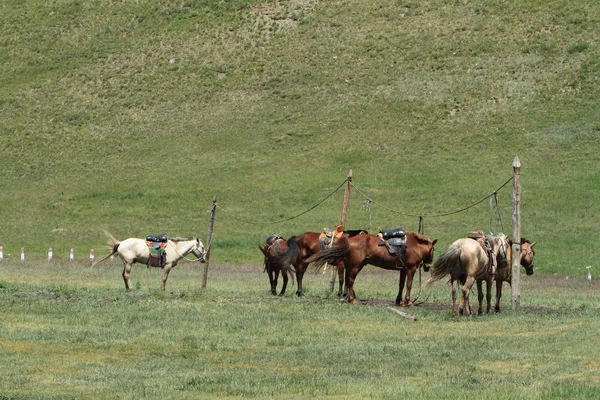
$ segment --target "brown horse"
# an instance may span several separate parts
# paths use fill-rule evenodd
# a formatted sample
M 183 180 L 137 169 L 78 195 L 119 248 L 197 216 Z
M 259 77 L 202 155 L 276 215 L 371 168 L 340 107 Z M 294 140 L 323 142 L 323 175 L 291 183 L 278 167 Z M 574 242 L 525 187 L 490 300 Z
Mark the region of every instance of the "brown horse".
M 437 240 L 432 241 L 425 236 L 414 232 L 407 232 L 406 250 L 404 264 L 400 263 L 397 256 L 389 253 L 386 246 L 382 246 L 378 236 L 367 234 L 347 238 L 343 236 L 334 247 L 324 250 L 309 258 L 308 262 L 313 262 L 317 265 L 328 263 L 334 264 L 341 261 L 345 264 L 346 274 L 345 282 L 348 302 L 357 303 L 356 297 L 353 287 L 357 276 L 364 266 L 368 264 L 388 270 L 400 270 L 399 291 L 395 301 L 396 305 L 412 305 L 410 298 L 413 278 L 416 271 L 421 263 L 428 264 L 433 263 L 434 246 Z M 406 296 L 402 301 L 402 294 L 405 283 L 407 287 Z
M 500 299 L 502 295 L 502 286 L 503 282 L 507 282 L 511 285 L 512 267 L 512 243 L 513 242 L 507 239 L 508 248 L 507 255 L 507 260 L 509 260 L 506 268 L 502 268 L 498 266 L 497 272 L 494 277 L 496 282 L 496 297 L 495 312 L 500 313 Z M 535 252 L 533 248 L 536 242 L 532 242 L 527 239 L 523 238 L 521 240 L 520 265 L 524 267 L 527 275 L 534 275 L 534 258 Z M 489 302 L 491 298 L 488 301 L 488 314 L 490 310 Z
M 492 248 L 491 260 L 479 242 L 470 238 L 460 238 L 450 245 L 446 253 L 436 260 L 433 266 L 430 279 L 423 285 L 425 287 L 447 275 L 450 274 L 452 285 L 452 298 L 453 304 L 452 311 L 453 315 L 461 314 L 470 315 L 471 311 L 469 303 L 469 298 L 470 290 L 477 280 L 483 280 L 487 278 L 490 273 L 490 261 L 492 264 L 492 271 L 496 269 L 496 261 L 502 239 L 498 236 L 495 236 L 489 241 Z M 458 308 L 456 300 L 459 280 L 462 285 L 462 293 Z
M 303 276 L 306 271 L 309 264 L 306 260 L 310 257 L 320 252 L 322 248 L 320 239 L 322 233 L 312 232 L 306 232 L 300 235 L 290 237 L 286 243 L 287 248 L 278 255 L 282 260 L 282 265 L 288 268 L 292 264 L 294 268 L 298 287 L 296 293 L 299 296 L 304 296 L 302 282 Z M 344 268 L 343 263 L 335 263 L 338 273 L 340 289 L 337 295 L 341 295 L 343 285 L 344 273 Z
M 287 244 L 285 239 L 277 234 L 269 237 L 264 245 L 259 245 L 259 248 L 264 256 L 264 270 L 268 275 L 272 294 L 277 295 L 277 287 L 279 274 L 281 273 L 283 281 L 283 285 L 281 290 L 280 295 L 284 295 L 288 284 L 288 270 L 283 263 L 281 253 L 287 249 Z

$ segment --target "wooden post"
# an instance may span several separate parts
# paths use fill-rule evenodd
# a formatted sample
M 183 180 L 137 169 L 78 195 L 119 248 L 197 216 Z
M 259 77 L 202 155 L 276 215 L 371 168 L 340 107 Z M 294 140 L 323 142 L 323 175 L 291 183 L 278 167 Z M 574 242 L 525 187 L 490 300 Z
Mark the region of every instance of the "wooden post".
M 339 225 L 344 229 L 346 219 L 347 209 L 349 202 L 350 190 L 352 179 L 352 170 L 350 170 L 347 178 L 345 191 L 343 204 L 341 216 Z M 328 292 L 332 292 L 334 288 L 335 284 L 335 280 L 337 275 L 337 265 L 332 268 L 332 269 L 328 287 Z M 332 241 L 331 245 L 333 246 L 334 237 L 332 237 Z
M 210 254 L 212 245 L 212 241 L 214 222 L 216 210 L 216 197 L 214 195 L 209 224 L 207 240 L 207 246 L 205 258 L 205 263 L 202 280 L 202 289 L 205 289 L 207 284 L 207 279 L 209 266 Z
M 511 302 L 513 310 L 518 311 L 520 306 L 520 264 L 521 242 L 520 200 L 521 195 L 520 176 L 520 169 L 521 165 L 518 156 L 514 158 L 513 167 L 514 172 L 513 181 L 513 192 L 512 196 L 513 200 L 513 216 L 512 253 L 512 257 L 511 266 L 512 270 L 511 277 Z

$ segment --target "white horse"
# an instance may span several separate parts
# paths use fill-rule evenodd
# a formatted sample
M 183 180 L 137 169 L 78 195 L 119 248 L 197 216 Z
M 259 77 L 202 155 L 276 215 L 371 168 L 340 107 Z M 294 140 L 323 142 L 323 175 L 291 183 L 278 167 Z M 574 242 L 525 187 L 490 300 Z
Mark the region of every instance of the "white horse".
M 131 289 L 130 274 L 133 263 L 142 263 L 148 266 L 161 267 L 152 261 L 150 255 L 150 250 L 145 239 L 129 238 L 120 242 L 109 233 L 105 232 L 112 243 L 113 249 L 111 253 L 94 264 L 93 267 L 99 264 L 115 254 L 119 254 L 124 263 L 124 268 L 122 274 L 125 284 L 127 290 Z M 194 261 L 205 262 L 206 250 L 200 239 L 193 237 L 182 238 L 181 236 L 168 239 L 165 249 L 166 259 L 163 266 L 162 289 L 165 290 L 166 284 L 170 270 L 175 267 L 180 259 L 191 253 L 198 259 Z

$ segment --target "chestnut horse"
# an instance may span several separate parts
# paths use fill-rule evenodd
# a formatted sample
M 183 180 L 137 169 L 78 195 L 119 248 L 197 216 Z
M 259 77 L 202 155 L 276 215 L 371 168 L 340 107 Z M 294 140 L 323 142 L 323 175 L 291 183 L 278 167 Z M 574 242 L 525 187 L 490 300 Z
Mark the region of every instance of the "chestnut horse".
M 462 238 L 457 240 L 450 245 L 446 253 L 439 257 L 434 263 L 430 279 L 423 285 L 425 287 L 449 274 L 452 282 L 452 298 L 453 304 L 452 311 L 453 315 L 461 314 L 470 315 L 471 311 L 469 303 L 469 298 L 470 290 L 477 280 L 484 280 L 491 272 L 489 268 L 491 262 L 493 267 L 492 270 L 496 270 L 497 257 L 502 240 L 500 236 L 491 236 L 488 240 L 492 248 L 491 260 L 479 242 L 471 238 Z M 460 301 L 458 307 L 456 301 L 459 280 L 462 285 L 462 292 Z
M 281 273 L 283 281 L 283 285 L 281 290 L 280 295 L 284 295 L 288 284 L 288 270 L 283 263 L 283 260 L 280 254 L 287 249 L 287 244 L 285 239 L 277 234 L 269 237 L 264 245 L 259 245 L 259 248 L 264 256 L 264 271 L 267 272 L 269 279 L 271 288 L 271 292 L 273 295 L 277 295 L 277 287 L 279 274 Z
M 386 246 L 382 245 L 379 236 L 367 234 L 360 235 L 348 238 L 343 236 L 331 249 L 326 249 L 306 260 L 320 266 L 325 263 L 335 264 L 342 261 L 345 266 L 346 274 L 345 280 L 348 302 L 357 303 L 356 296 L 353 287 L 357 276 L 364 266 L 368 264 L 388 270 L 400 270 L 399 291 L 395 301 L 395 305 L 411 305 L 410 295 L 415 272 L 422 263 L 429 264 L 433 263 L 434 247 L 437 240 L 432 241 L 425 236 L 414 232 L 406 232 L 406 250 L 404 264 L 399 263 L 398 257 L 389 253 Z M 402 295 L 405 282 L 407 288 L 406 295 L 403 300 Z
M 287 269 L 292 264 L 295 270 L 296 278 L 298 287 L 296 293 L 299 296 L 304 296 L 302 282 L 303 276 L 306 271 L 309 264 L 306 260 L 310 257 L 320 252 L 322 248 L 320 240 L 321 233 L 313 232 L 306 232 L 300 235 L 290 237 L 287 242 L 287 248 L 278 255 L 282 258 L 282 265 Z M 331 263 L 336 265 L 338 273 L 340 287 L 337 295 L 341 295 L 343 285 L 344 273 L 344 268 L 343 263 Z

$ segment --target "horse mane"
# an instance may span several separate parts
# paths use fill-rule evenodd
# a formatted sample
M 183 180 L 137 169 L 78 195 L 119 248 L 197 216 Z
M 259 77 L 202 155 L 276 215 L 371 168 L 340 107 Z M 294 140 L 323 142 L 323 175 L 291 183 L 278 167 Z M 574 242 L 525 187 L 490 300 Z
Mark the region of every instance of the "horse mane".
M 192 240 L 196 240 L 198 238 L 194 237 L 172 237 L 168 239 L 174 242 L 188 241 Z
M 424 235 L 414 232 L 408 232 L 406 233 L 410 234 L 418 241 L 429 243 L 432 241 L 427 237 Z

